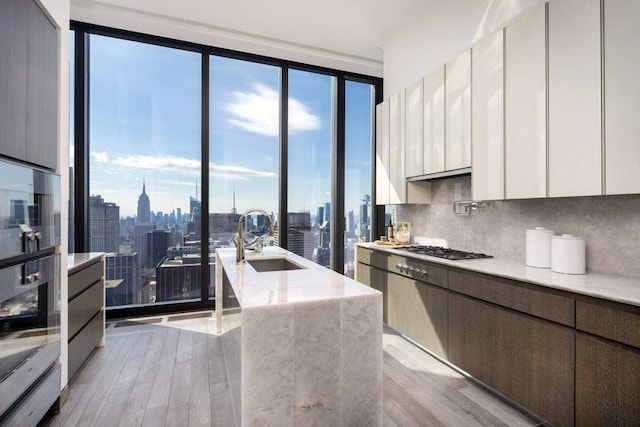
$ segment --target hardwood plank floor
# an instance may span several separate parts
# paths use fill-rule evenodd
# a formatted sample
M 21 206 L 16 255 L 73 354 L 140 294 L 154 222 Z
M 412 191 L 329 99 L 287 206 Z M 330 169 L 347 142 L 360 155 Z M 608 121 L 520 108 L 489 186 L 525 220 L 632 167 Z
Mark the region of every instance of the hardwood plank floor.
M 223 336 L 215 335 L 215 317 L 204 313 L 205 317 L 183 316 L 163 316 L 161 322 L 129 321 L 111 322 L 106 330 L 106 346 L 96 350 L 69 384 L 69 398 L 59 414 L 49 415 L 41 424 L 45 426 L 216 426 L 231 427 L 239 425 L 240 414 L 239 315 L 224 315 Z M 383 363 L 384 375 L 384 426 L 532 426 L 540 421 L 528 416 L 414 345 L 385 326 Z

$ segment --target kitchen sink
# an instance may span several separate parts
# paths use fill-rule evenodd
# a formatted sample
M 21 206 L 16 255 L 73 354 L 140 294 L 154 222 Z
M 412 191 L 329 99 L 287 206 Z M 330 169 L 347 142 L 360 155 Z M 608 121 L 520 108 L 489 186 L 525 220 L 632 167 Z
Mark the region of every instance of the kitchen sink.
M 285 257 L 279 257 L 277 258 L 246 259 L 246 262 L 250 264 L 257 272 L 269 272 L 280 271 L 293 270 L 303 269 L 307 268 L 293 262 Z

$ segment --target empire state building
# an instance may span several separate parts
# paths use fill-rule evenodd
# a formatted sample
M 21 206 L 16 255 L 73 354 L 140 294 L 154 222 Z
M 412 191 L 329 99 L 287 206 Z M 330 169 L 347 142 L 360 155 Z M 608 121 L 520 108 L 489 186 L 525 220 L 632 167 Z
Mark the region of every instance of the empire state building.
M 146 187 L 144 179 L 142 193 L 139 197 L 138 201 L 136 223 L 143 224 L 151 224 L 151 218 L 150 201 L 148 196 L 146 193 Z

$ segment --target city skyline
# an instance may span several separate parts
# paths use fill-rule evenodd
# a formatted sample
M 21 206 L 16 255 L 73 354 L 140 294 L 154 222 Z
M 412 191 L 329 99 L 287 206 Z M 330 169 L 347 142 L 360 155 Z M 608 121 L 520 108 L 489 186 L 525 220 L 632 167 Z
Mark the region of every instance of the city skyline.
M 134 216 L 141 182 L 146 181 L 148 195 L 153 199 L 152 210 L 166 212 L 179 208 L 187 212 L 190 196 L 202 199 L 201 188 L 200 82 L 201 56 L 195 53 L 140 43 L 91 35 L 90 131 L 90 194 L 97 194 L 120 206 L 121 216 Z M 230 212 L 232 187 L 236 187 L 238 212 L 254 206 L 276 212 L 278 207 L 279 143 L 279 92 L 280 68 L 269 65 L 211 56 L 209 199 L 212 212 Z M 332 158 L 331 149 L 334 122 L 332 104 L 335 81 L 329 76 L 290 70 L 289 111 L 289 175 L 299 179 L 289 179 L 288 195 L 290 211 L 313 210 L 329 199 Z M 348 144 L 345 157 L 347 182 L 355 184 L 346 186 L 346 210 L 358 210 L 362 182 L 370 182 L 370 176 L 362 176 L 361 163 L 370 164 L 371 130 L 347 124 L 347 141 L 361 141 Z M 353 95 L 347 105 L 347 113 L 354 121 L 371 120 L 371 86 L 349 81 L 347 89 Z

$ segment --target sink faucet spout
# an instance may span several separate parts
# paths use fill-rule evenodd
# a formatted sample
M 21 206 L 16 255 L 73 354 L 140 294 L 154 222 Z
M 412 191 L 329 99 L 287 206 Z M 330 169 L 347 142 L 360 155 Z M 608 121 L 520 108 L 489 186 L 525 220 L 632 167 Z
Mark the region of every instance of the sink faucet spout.
M 243 232 L 243 226 L 246 216 L 252 213 L 256 212 L 266 216 L 269 227 L 269 236 L 272 237 L 274 236 L 274 227 L 271 218 L 267 212 L 261 209 L 257 208 L 250 208 L 241 214 L 238 223 L 238 233 L 236 239 L 236 263 L 241 264 L 245 263 L 245 248 Z

